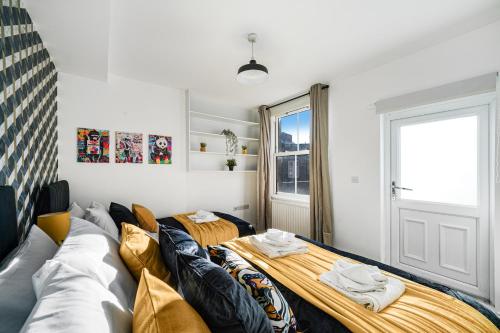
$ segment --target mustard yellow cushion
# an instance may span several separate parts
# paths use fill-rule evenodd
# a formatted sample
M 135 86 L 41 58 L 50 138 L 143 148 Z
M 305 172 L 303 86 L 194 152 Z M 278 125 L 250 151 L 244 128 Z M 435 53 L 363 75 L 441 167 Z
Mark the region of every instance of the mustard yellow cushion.
M 154 232 L 158 232 L 158 227 L 155 216 L 150 210 L 143 206 L 137 204 L 133 204 L 132 207 L 132 211 L 138 220 L 139 224 L 139 226 L 143 229 L 147 231 Z
M 136 296 L 134 309 L 133 322 L 133 333 L 168 333 L 172 332 L 179 333 L 210 333 L 209 329 L 201 317 L 174 289 L 164 282 L 150 274 L 148 270 L 144 269 L 142 273 Z
M 170 278 L 170 273 L 167 269 L 162 259 L 159 245 L 155 240 L 148 236 L 144 230 L 131 224 L 122 223 L 122 237 L 119 251 L 120 255 L 128 268 L 137 281 L 139 281 L 141 277 L 141 273 L 144 268 L 147 268 L 151 274 L 168 283 Z
M 43 230 L 48 236 L 52 238 L 57 245 L 61 245 L 69 231 L 70 227 L 70 212 L 57 212 L 38 216 L 37 220 L 37 224 L 39 228 Z

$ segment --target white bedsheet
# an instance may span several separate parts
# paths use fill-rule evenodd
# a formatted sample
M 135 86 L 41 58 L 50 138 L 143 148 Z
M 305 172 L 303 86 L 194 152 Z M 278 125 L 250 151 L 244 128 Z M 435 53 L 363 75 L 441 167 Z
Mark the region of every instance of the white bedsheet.
M 96 332 L 103 333 L 122 332 L 126 333 L 132 331 L 132 312 L 123 306 L 116 296 L 91 277 L 65 264 L 52 260 L 46 263 L 35 275 L 33 279 L 38 291 L 38 301 L 20 332 L 26 333 L 30 332 L 37 333 L 43 332 L 58 333 Z
M 75 269 L 89 276 L 99 283 L 115 295 L 123 306 L 128 308 L 133 309 L 137 287 L 137 283 L 128 270 L 122 260 L 119 254 L 119 243 L 105 231 L 90 222 L 76 218 L 71 218 L 71 225 L 69 233 L 59 250 L 56 254 L 53 259 L 59 262 L 66 264 Z

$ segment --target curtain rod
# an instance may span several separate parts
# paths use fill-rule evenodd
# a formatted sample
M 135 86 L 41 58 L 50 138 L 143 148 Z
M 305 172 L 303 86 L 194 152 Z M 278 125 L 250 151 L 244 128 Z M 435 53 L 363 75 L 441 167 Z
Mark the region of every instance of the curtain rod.
M 284 104 L 300 98 L 310 95 L 310 93 L 308 92 L 303 94 L 289 99 L 272 105 L 267 107 L 266 109 L 270 109 Z M 321 88 L 323 89 L 328 89 L 329 87 L 329 85 L 326 85 Z

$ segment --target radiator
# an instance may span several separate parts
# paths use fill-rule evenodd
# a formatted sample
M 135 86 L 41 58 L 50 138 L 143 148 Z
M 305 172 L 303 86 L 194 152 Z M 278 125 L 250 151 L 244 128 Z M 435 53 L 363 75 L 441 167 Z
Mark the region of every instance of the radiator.
M 307 237 L 310 237 L 310 219 L 309 206 L 306 204 L 272 199 L 272 227 L 278 229 L 290 232 Z

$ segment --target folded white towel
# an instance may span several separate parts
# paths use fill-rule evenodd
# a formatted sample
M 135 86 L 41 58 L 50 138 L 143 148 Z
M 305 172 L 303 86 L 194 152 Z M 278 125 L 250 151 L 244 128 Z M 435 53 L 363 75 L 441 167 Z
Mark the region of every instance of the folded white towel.
M 188 216 L 189 219 L 196 223 L 205 223 L 218 221 L 220 219 L 216 215 L 211 212 L 206 211 L 202 210 L 197 210 L 196 214 Z
M 307 253 L 308 251 L 307 244 L 303 241 L 295 238 L 293 242 L 285 246 L 282 245 L 278 246 L 269 243 L 264 233 L 259 235 L 250 236 L 249 240 L 252 245 L 258 250 L 266 255 L 271 258 L 277 258 L 286 256 L 290 255 Z
M 202 224 L 200 223 L 205 223 L 214 222 L 219 220 L 219 217 L 218 217 L 214 215 L 211 217 L 203 218 L 199 218 L 194 215 L 190 215 L 192 216 L 188 216 L 190 220 L 191 220 L 195 223 Z
M 320 275 L 320 281 L 332 287 L 336 290 L 355 302 L 364 306 L 368 309 L 377 312 L 381 311 L 399 298 L 405 292 L 405 284 L 398 279 L 390 277 L 386 277 L 387 279 L 384 286 L 374 291 L 361 292 L 349 290 L 350 282 L 346 282 L 347 278 L 336 270 L 330 271 Z
M 196 217 L 201 219 L 213 217 L 214 215 L 213 213 L 208 211 L 202 210 L 198 210 L 195 215 Z
M 284 246 L 288 245 L 292 243 L 296 240 L 295 235 L 296 234 L 284 231 L 283 231 L 276 229 L 268 229 L 266 233 L 263 235 L 265 235 L 265 239 L 267 243 L 276 245 L 277 246 Z
M 378 267 L 368 265 L 352 263 L 342 259 L 335 261 L 332 271 L 339 273 L 339 280 L 344 288 L 350 291 L 364 292 L 384 290 L 388 280 L 386 276 L 380 271 Z

